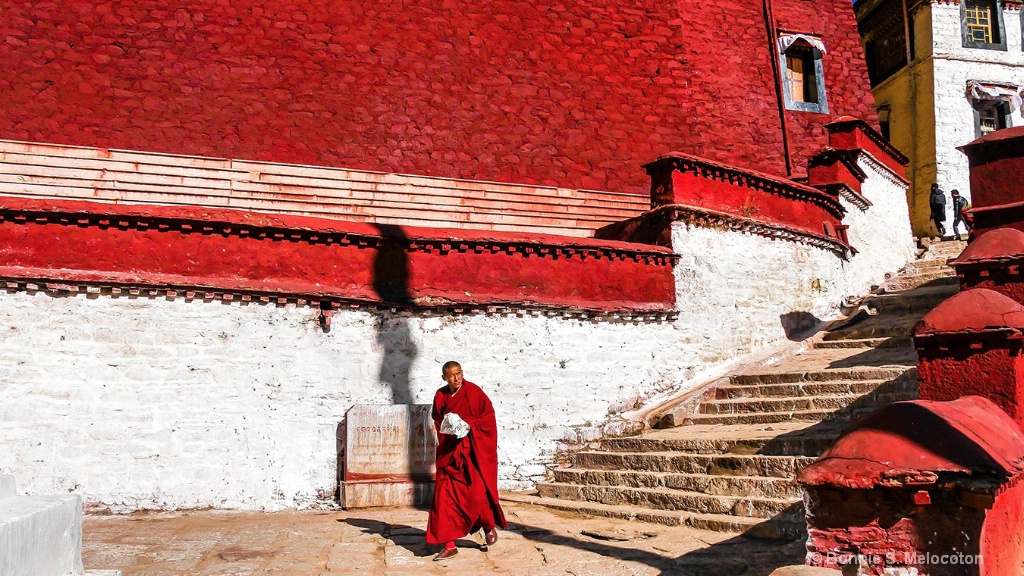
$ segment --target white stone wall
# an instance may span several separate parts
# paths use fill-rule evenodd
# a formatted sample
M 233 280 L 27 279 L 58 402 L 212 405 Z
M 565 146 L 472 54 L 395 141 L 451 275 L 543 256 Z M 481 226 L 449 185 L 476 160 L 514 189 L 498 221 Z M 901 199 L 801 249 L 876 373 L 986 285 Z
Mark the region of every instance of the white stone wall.
M 468 378 L 485 387 L 496 405 L 501 431 L 501 479 L 505 488 L 525 487 L 542 477 L 559 442 L 636 406 L 645 398 L 694 386 L 702 371 L 786 338 L 783 321 L 828 317 L 846 294 L 841 261 L 828 252 L 790 242 L 678 224 L 672 233 L 682 258 L 677 270 L 680 315 L 677 321 L 645 324 L 538 317 L 468 315 L 413 318 L 356 311 L 337 312 L 329 334 L 320 330 L 310 309 L 176 300 L 0 293 L 0 343 L 5 355 L 0 367 L 0 473 L 14 473 L 28 493 L 78 492 L 91 504 L 119 509 L 196 507 L 267 508 L 297 506 L 332 497 L 336 476 L 336 432 L 346 410 L 355 403 L 429 402 L 440 381 L 440 365 L 451 358 L 462 362 Z
M 673 249 L 680 257 L 676 270 L 679 316 L 675 327 L 688 333 L 687 340 L 708 343 L 700 357 L 706 362 L 720 362 L 784 340 L 787 332 L 801 328 L 792 321 L 829 318 L 845 295 L 846 285 L 842 261 L 830 252 L 793 242 L 773 240 L 757 235 L 723 231 L 676 223 L 673 228 Z
M 915 257 L 915 249 L 907 201 L 905 184 L 896 178 L 882 165 L 870 156 L 862 154 L 857 164 L 868 176 L 861 189 L 861 195 L 872 204 L 865 210 L 841 197 L 841 202 L 847 211 L 842 221 L 850 227 L 847 231 L 849 243 L 859 251 L 845 266 L 845 293 L 853 295 L 866 293 L 872 285 L 880 284 L 884 279 L 884 273 L 898 271 Z
M 969 169 L 966 156 L 956 148 L 975 140 L 974 110 L 965 95 L 968 80 L 1024 85 L 1024 55 L 1021 38 L 1021 12 L 1016 9 L 1003 9 L 1003 16 L 1007 51 L 964 48 L 962 43 L 960 5 L 936 2 L 931 5 L 934 65 L 935 103 L 935 149 L 936 179 L 947 195 L 947 229 L 952 230 L 952 203 L 949 194 L 952 189 L 957 189 L 970 200 Z M 1018 109 L 1011 116 L 1010 122 L 1014 126 L 1024 125 L 1024 117 Z

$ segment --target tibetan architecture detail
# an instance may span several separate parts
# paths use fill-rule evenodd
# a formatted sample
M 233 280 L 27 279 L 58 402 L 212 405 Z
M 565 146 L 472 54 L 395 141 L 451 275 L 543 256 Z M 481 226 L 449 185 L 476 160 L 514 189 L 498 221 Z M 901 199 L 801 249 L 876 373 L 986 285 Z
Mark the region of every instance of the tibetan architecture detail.
M 978 206 L 967 160 L 957 150 L 960 146 L 991 133 L 1023 124 L 1021 91 L 1024 86 L 1020 2 L 1013 0 L 956 1 L 940 0 L 858 0 L 854 3 L 880 126 L 887 140 L 909 157 L 908 177 L 913 183 L 908 196 L 915 236 L 934 236 L 937 232 L 930 218 L 929 194 L 932 184 L 937 182 L 946 195 L 946 228 L 950 228 L 954 214 L 949 192 L 956 188 L 964 198 Z

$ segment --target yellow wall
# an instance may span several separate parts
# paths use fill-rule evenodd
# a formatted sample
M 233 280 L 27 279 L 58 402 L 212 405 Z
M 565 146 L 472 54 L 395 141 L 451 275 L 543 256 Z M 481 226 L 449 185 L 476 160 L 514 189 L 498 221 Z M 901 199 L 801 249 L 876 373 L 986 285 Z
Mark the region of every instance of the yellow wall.
M 890 106 L 890 142 L 909 158 L 911 163 L 907 166 L 907 176 L 911 182 L 907 195 L 913 232 L 917 236 L 933 236 L 937 233 L 929 218 L 928 200 L 931 184 L 936 180 L 934 68 L 931 56 L 932 39 L 931 34 L 931 8 L 926 4 L 913 16 L 915 48 L 915 58 L 913 62 L 874 88 L 873 92 L 877 108 Z

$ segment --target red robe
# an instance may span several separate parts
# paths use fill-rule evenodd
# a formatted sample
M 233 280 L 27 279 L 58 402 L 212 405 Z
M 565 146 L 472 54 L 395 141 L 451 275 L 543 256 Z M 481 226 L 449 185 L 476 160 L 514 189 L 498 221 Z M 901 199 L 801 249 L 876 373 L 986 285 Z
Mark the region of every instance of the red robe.
M 507 523 L 499 503 L 497 484 L 497 430 L 494 410 L 488 397 L 477 385 L 464 380 L 462 387 L 453 395 L 447 385 L 437 391 L 433 402 L 432 415 L 438 438 L 436 453 L 436 478 L 433 502 L 429 514 L 425 542 L 436 545 L 447 543 L 472 533 L 481 528 L 486 530 L 495 526 L 506 527 Z M 457 414 L 470 425 L 470 434 L 463 439 L 447 434 L 440 434 L 441 421 L 448 412 Z

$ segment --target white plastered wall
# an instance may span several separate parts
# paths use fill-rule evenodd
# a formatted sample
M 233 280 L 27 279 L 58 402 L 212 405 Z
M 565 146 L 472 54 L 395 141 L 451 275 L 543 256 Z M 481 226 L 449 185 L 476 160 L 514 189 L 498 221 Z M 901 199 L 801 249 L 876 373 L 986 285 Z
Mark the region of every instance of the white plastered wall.
M 858 253 L 845 263 L 846 293 L 853 295 L 862 294 L 884 279 L 884 273 L 898 271 L 915 257 L 915 248 L 906 198 L 906 184 L 868 154 L 861 154 L 858 160 L 858 167 L 868 176 L 861 189 L 861 195 L 872 204 L 865 209 L 853 204 L 845 198 L 840 199 L 847 212 L 842 221 L 850 227 L 847 232 L 850 245 L 856 248 Z
M 440 381 L 440 365 L 451 358 L 462 361 L 467 377 L 483 386 L 496 405 L 501 431 L 501 479 L 505 488 L 522 488 L 543 477 L 559 442 L 653 396 L 689 388 L 714 366 L 785 339 L 784 320 L 829 317 L 845 293 L 844 263 L 831 253 L 796 243 L 747 234 L 675 224 L 672 237 L 682 257 L 677 269 L 680 317 L 672 322 L 631 323 L 508 315 L 410 317 L 357 311 L 337 312 L 329 333 L 322 332 L 308 308 L 101 296 L 54 297 L 43 293 L 0 293 L 0 342 L 5 352 L 0 368 L 0 473 L 14 473 L 27 493 L 78 492 L 90 503 L 116 509 L 202 507 L 269 509 L 303 505 L 332 497 L 336 476 L 336 432 L 346 410 L 355 403 L 429 402 Z

